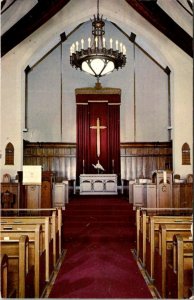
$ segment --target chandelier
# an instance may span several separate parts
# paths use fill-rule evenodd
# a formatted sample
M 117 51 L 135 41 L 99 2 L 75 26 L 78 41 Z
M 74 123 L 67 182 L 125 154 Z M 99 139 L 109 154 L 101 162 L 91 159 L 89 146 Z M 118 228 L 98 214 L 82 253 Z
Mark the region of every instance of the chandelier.
M 70 64 L 77 69 L 84 71 L 96 77 L 99 83 L 99 77 L 106 75 L 114 71 L 114 69 L 118 70 L 120 68 L 124 67 L 126 63 L 126 47 L 116 39 L 115 44 L 115 51 L 113 48 L 113 40 L 111 37 L 109 43 L 109 48 L 106 47 L 107 42 L 104 37 L 105 33 L 105 23 L 102 17 L 99 16 L 99 0 L 97 2 L 97 16 L 94 15 L 94 19 L 90 21 L 92 21 L 92 38 L 88 37 L 88 48 L 84 49 L 84 39 L 81 39 L 81 44 L 77 40 L 70 48 Z

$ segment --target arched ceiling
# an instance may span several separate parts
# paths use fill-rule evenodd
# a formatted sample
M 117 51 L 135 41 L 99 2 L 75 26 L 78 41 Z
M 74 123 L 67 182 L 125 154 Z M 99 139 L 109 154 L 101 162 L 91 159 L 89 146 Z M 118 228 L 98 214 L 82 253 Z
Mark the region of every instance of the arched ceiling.
M 9 51 L 36 30 L 64 7 L 71 0 L 32 0 L 28 1 L 20 0 L 1 0 L 1 56 L 5 55 Z M 193 12 L 192 6 L 193 0 L 125 0 L 128 4 L 160 31 L 164 34 L 190 56 L 193 57 L 193 40 L 192 36 Z

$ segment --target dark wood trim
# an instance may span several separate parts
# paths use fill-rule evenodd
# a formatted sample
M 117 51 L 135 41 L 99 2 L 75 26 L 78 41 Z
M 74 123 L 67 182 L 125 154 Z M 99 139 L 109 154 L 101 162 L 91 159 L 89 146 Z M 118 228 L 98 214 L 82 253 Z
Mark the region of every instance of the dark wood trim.
M 77 144 L 75 143 L 54 142 L 31 142 L 24 140 L 24 148 L 30 147 L 31 148 L 38 148 L 36 147 L 43 148 L 48 148 L 53 147 L 57 148 L 72 147 L 76 147 Z M 166 142 L 121 142 L 120 145 L 122 148 L 127 147 L 131 147 L 129 148 L 135 147 L 133 148 L 146 147 L 159 147 L 161 148 L 172 147 L 172 141 Z
M 71 143 L 49 142 L 30 142 L 25 140 L 23 141 L 24 143 L 24 149 L 29 147 L 30 148 L 52 148 L 50 147 L 58 148 L 62 148 L 66 147 L 64 148 L 70 147 L 68 148 L 76 147 L 76 143 Z
M 157 154 L 153 153 L 155 154 L 152 153 L 148 154 L 123 154 L 125 155 L 121 154 L 121 157 L 172 157 L 172 154 L 170 153 L 168 153 Z
M 171 18 L 157 5 L 157 1 L 156 0 L 148 1 L 126 0 L 127 3 L 131 6 L 148 21 L 153 25 L 161 32 L 165 35 L 185 52 L 190 56 L 193 57 L 192 37 L 185 31 Z
M 70 0 L 47 0 L 45 1 L 39 0 L 37 4 L 22 18 L 13 26 L 6 32 L 2 35 L 1 40 L 1 56 L 3 56 L 18 44 L 31 34 L 63 8 Z
M 11 0 L 13 1 L 6 6 L 5 5 L 6 5 L 6 0 L 2 0 L 4 1 L 1 1 L 1 16 L 5 11 L 6 13 L 6 10 L 10 8 L 16 1 L 17 0 Z M 5 6 L 5 8 L 3 7 Z
M 154 147 L 159 148 L 171 148 L 172 146 L 172 141 L 168 141 L 170 142 L 130 142 L 122 143 L 120 144 L 121 148 L 129 148 L 127 147 L 134 148 L 143 148 L 141 147 L 152 148 Z

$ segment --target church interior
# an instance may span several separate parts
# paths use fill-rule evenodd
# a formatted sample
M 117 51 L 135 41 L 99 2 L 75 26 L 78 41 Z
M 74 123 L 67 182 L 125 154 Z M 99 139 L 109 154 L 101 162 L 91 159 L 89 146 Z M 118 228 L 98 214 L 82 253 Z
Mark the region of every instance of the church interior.
M 140 299 L 166 298 L 185 299 L 194 298 L 193 247 L 193 212 L 194 208 L 193 153 L 193 0 L 1 0 L 1 119 L 0 123 L 1 231 L 1 298 L 19 298 Z

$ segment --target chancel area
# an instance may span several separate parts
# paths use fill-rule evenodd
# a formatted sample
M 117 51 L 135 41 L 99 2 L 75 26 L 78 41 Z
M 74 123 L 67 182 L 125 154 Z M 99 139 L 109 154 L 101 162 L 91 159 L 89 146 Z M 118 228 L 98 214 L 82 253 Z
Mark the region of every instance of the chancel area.
M 145 298 L 182 299 L 194 296 L 193 277 L 193 0 L 153 0 L 149 1 L 127 0 L 53 0 L 39 1 L 2 0 L 1 5 L 1 135 L 0 143 L 1 179 L 1 298 L 121 298 L 132 299 Z

